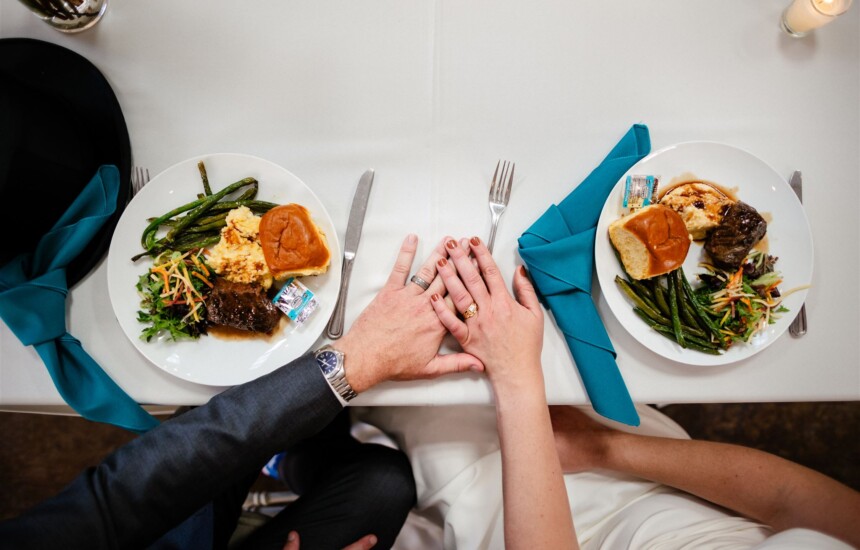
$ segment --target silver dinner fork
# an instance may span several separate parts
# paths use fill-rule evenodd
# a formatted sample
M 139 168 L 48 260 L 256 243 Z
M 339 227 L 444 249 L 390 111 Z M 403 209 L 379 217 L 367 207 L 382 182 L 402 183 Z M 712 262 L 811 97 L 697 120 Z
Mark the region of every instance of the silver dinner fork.
M 132 193 L 132 197 L 136 195 L 150 180 L 150 175 L 148 169 L 137 166 L 132 168 L 131 179 Z
M 514 172 L 515 164 L 499 160 L 495 170 L 489 195 L 489 207 L 492 217 L 492 223 L 490 235 L 488 241 L 488 251 L 493 251 L 495 237 L 499 221 L 508 204 L 510 196 Z

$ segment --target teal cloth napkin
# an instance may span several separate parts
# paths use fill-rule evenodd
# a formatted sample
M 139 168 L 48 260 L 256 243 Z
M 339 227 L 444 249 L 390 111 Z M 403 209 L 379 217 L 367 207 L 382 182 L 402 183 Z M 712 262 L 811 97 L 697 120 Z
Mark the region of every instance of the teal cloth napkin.
M 616 421 L 635 426 L 639 425 L 639 418 L 615 360 L 616 355 L 591 296 L 596 226 L 605 201 L 617 182 L 630 167 L 650 152 L 650 138 L 646 125 L 634 125 L 605 158 L 560 204 L 551 206 L 519 239 L 519 252 L 543 301 L 552 312 L 558 326 L 563 333 L 593 407 L 599 414 Z
M 114 382 L 83 349 L 79 341 L 65 330 L 65 303 L 68 292 L 65 268 L 85 247 L 98 232 L 116 208 L 119 185 L 119 172 L 115 166 L 106 165 L 101 167 L 76 199 L 48 233 L 43 236 L 33 252 L 20 255 L 0 268 L 0 316 L 23 344 L 34 346 L 48 370 L 57 389 L 65 401 L 82 416 L 90 420 L 109 423 L 141 434 L 156 426 L 158 421 L 146 412 Z

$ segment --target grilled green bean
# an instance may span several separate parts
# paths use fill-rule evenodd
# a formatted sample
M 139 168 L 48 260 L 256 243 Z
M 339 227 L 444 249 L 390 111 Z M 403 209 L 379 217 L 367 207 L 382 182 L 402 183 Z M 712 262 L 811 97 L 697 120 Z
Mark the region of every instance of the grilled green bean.
M 675 334 L 675 337 L 679 345 L 686 348 L 685 340 L 681 328 L 681 322 L 679 312 L 679 303 L 675 284 L 673 279 L 674 275 L 677 271 L 673 271 L 668 274 L 668 293 L 671 316 L 672 328 Z
M 634 308 L 634 312 L 653 329 L 660 334 L 676 342 L 677 342 L 674 329 L 668 326 L 656 322 L 645 313 L 638 308 Z M 687 335 L 685 340 L 686 346 L 689 349 L 715 355 L 720 353 L 718 348 L 714 344 L 691 335 Z
M 228 186 L 219 192 L 209 196 L 202 201 L 200 205 L 183 217 L 183 219 L 173 227 L 163 239 L 165 245 L 168 245 L 175 240 L 179 234 L 195 220 L 203 215 L 216 202 L 225 196 L 243 187 L 256 183 L 255 178 L 245 178 Z
M 206 171 L 205 166 L 203 161 L 198 161 L 198 169 L 201 176 L 202 181 L 204 189 L 204 195 L 208 196 L 212 195 L 212 191 L 209 183 L 208 176 Z
M 669 324 L 669 321 L 651 306 L 641 298 L 625 280 L 619 276 L 616 276 L 615 281 L 621 288 L 624 293 L 635 303 L 637 307 L 644 311 L 647 315 L 655 321 L 661 323 L 665 322 Z
M 661 283 L 661 277 L 655 278 L 654 291 L 655 302 L 662 314 L 669 317 L 671 314 L 666 295 L 666 288 Z
M 706 311 L 695 295 L 692 288 L 683 272 L 683 268 L 679 268 L 682 285 L 685 294 L 692 306 L 698 319 L 703 323 L 705 329 L 709 331 L 716 339 L 724 345 L 725 339 L 719 328 L 715 322 Z

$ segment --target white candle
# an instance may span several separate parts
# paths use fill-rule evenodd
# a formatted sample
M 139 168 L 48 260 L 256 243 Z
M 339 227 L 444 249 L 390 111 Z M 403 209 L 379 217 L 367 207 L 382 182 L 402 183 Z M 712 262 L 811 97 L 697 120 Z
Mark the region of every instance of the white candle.
M 783 12 L 782 25 L 785 31 L 795 36 L 803 36 L 812 30 L 828 23 L 846 11 L 850 6 L 853 0 L 794 0 L 792 4 Z

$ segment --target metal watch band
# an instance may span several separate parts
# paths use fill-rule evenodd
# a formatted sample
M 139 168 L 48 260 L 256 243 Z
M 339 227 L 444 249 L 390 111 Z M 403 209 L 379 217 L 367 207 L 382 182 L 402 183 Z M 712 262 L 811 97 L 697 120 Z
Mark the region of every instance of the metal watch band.
M 358 395 L 351 387 L 346 378 L 344 364 L 345 356 L 343 353 L 329 345 L 325 345 L 315 352 L 315 357 L 325 377 L 331 386 L 347 403 Z M 336 357 L 336 364 L 333 369 L 327 370 L 320 360 L 320 355 L 327 351 Z

